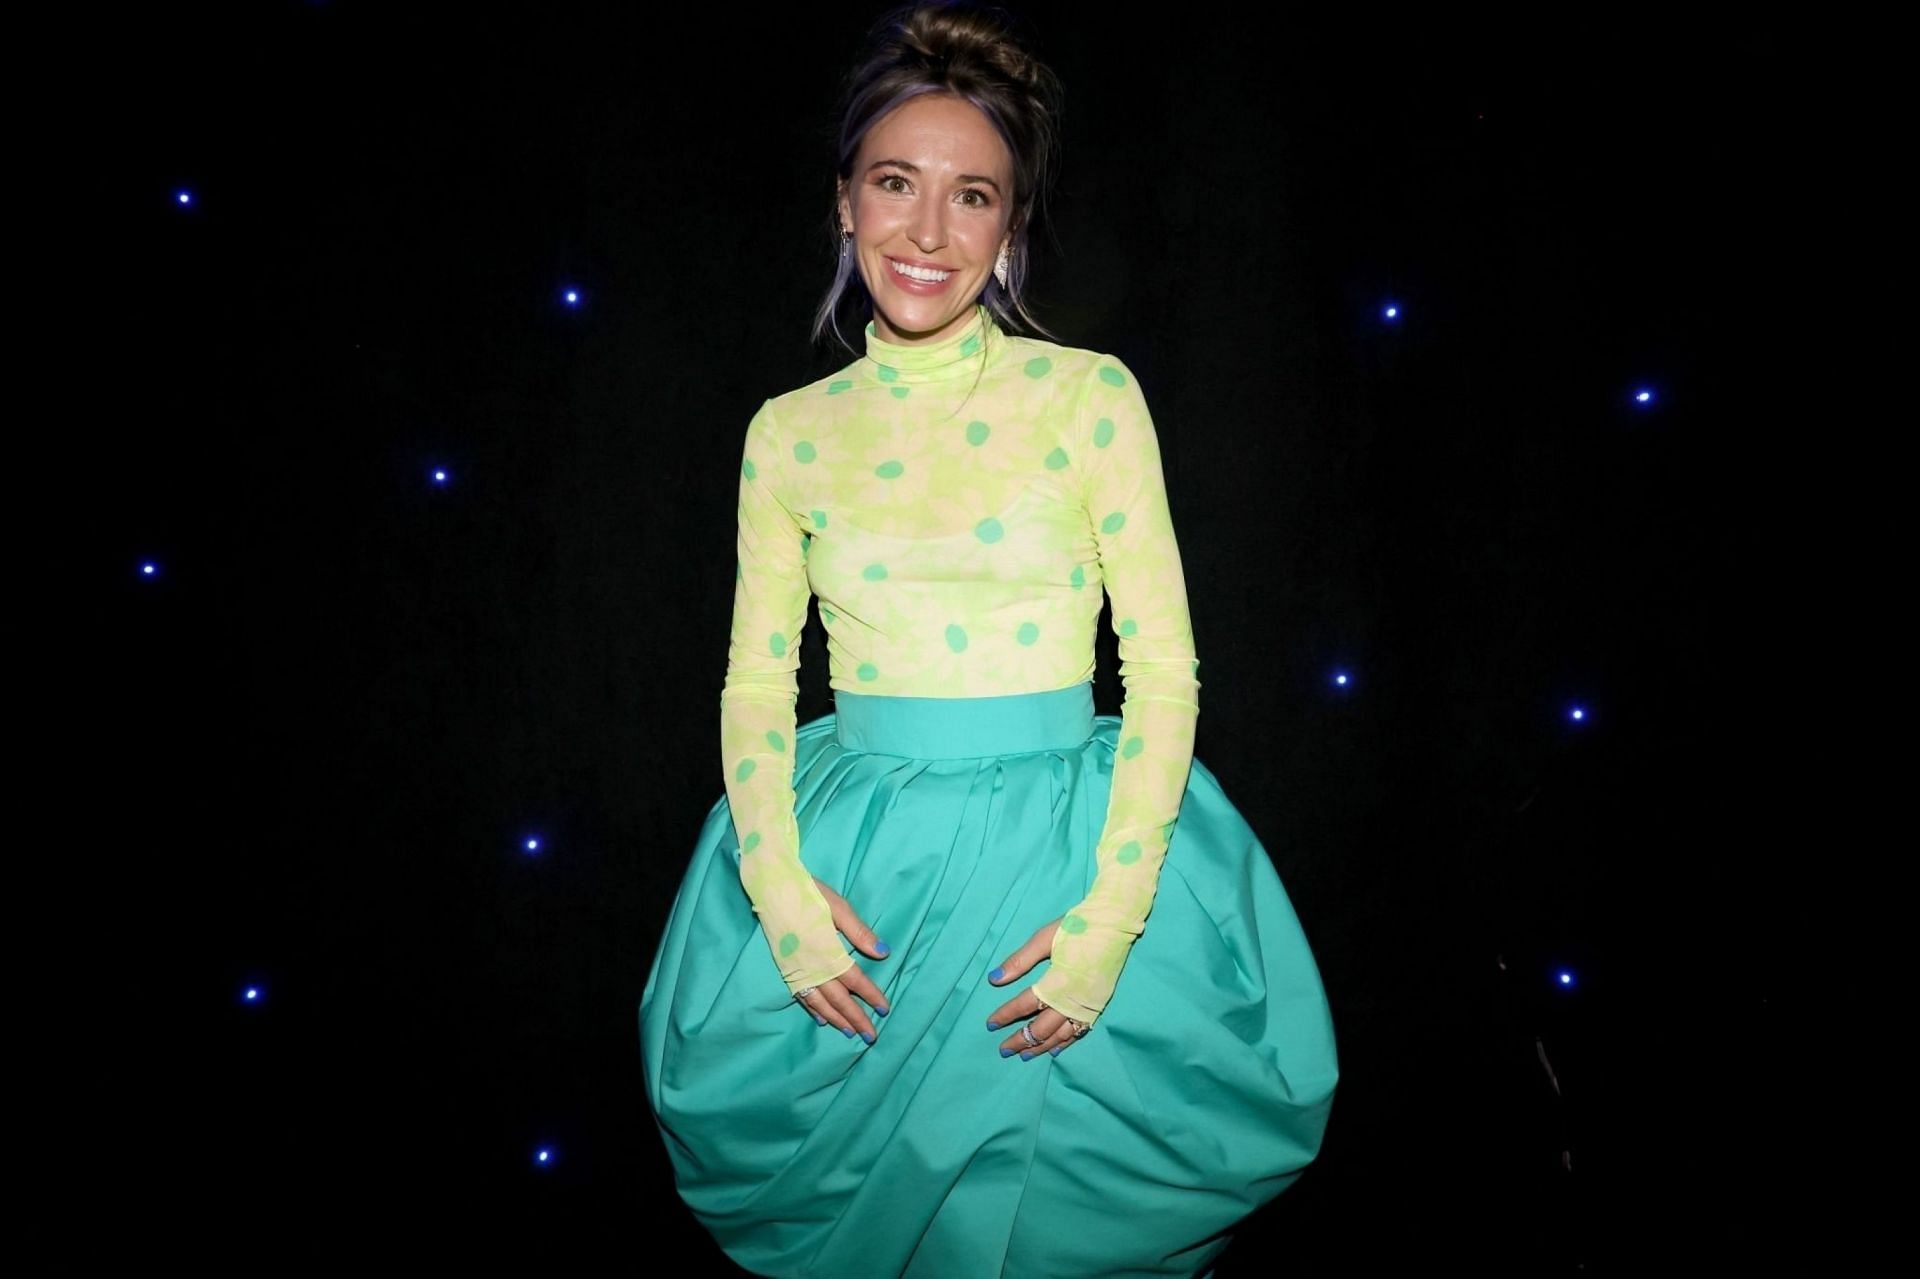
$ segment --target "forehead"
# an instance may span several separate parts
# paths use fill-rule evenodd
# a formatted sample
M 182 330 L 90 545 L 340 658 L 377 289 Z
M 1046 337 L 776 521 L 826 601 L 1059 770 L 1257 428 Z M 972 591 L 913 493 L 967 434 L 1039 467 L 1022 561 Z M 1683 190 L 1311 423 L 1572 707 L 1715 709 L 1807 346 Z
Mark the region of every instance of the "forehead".
M 1010 176 L 1011 156 L 999 133 L 981 110 L 962 99 L 944 94 L 922 94 L 897 107 L 875 122 L 863 139 L 858 162 L 862 167 L 876 160 L 891 158 L 906 160 L 924 169 L 985 174 L 1005 180 Z

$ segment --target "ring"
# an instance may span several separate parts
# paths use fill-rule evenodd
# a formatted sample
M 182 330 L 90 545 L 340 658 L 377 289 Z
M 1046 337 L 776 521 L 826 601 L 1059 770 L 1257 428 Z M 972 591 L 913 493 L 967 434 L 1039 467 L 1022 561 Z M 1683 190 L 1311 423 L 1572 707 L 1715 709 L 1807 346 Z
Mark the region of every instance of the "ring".
M 1072 1029 L 1072 1036 L 1077 1039 L 1087 1034 L 1090 1029 L 1090 1024 L 1077 1021 L 1070 1018 L 1066 1022 Z
M 1036 1048 L 1040 1046 L 1040 1042 L 1033 1034 L 1031 1023 L 1024 1023 L 1021 1032 L 1022 1037 L 1028 1045 Z
M 812 994 L 817 990 L 817 986 L 809 986 L 793 993 L 796 1000 L 803 1000 Z

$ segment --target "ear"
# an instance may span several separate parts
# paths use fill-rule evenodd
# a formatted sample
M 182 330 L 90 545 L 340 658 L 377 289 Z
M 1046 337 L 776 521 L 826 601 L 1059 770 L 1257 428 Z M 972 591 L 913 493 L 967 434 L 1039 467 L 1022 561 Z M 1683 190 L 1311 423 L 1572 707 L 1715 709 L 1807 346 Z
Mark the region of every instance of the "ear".
M 853 221 L 847 184 L 845 180 L 841 178 L 837 183 L 837 204 L 839 220 L 839 224 L 843 232 L 851 228 Z

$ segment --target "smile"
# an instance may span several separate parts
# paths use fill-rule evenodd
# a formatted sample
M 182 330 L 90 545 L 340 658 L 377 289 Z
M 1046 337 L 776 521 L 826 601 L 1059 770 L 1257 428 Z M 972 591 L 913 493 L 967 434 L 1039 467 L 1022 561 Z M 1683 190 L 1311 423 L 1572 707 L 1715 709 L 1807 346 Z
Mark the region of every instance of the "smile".
M 949 270 L 940 270 L 909 266 L 896 260 L 889 259 L 889 264 L 896 273 L 921 282 L 934 283 L 946 280 L 953 272 Z

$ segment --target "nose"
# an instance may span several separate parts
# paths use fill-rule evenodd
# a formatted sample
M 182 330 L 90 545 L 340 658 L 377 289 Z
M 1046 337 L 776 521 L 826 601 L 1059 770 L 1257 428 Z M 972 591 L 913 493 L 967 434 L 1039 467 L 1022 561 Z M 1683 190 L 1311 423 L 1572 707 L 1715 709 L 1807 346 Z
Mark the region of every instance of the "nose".
M 939 200 L 927 199 L 920 202 L 908 237 L 924 253 L 933 253 L 946 244 L 944 225 L 944 206 Z

